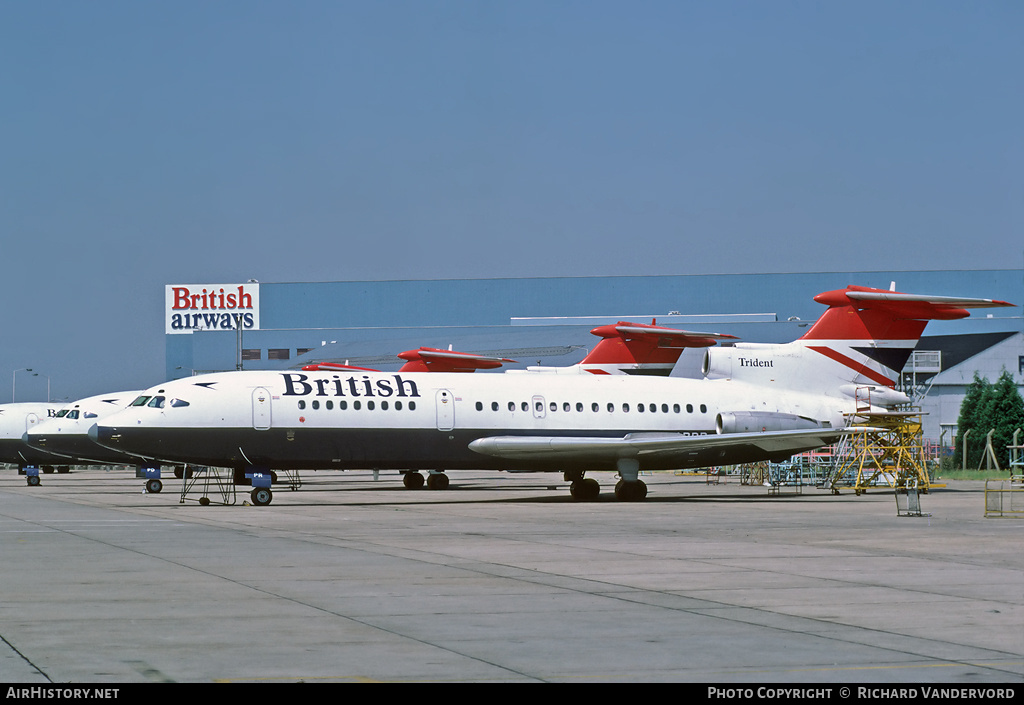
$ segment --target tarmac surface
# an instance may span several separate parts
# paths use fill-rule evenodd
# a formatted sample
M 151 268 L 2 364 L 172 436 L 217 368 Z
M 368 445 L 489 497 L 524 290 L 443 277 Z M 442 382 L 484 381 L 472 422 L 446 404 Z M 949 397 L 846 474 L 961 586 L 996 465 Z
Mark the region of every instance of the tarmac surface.
M 612 475 L 597 473 L 603 492 L 598 502 L 574 502 L 559 475 L 452 472 L 450 490 L 405 490 L 396 474 L 308 472 L 297 492 L 276 485 L 271 506 L 251 507 L 243 487 L 234 505 L 199 506 L 197 492 L 181 503 L 182 480 L 165 480 L 163 492 L 149 495 L 130 471 L 82 468 L 68 475 L 44 475 L 36 488 L 10 469 L 0 476 L 0 683 L 285 682 L 553 682 L 848 683 L 1022 683 L 1024 677 L 1024 518 L 984 518 L 984 483 L 954 482 L 920 497 L 924 516 L 900 516 L 891 489 L 838 495 L 806 486 L 800 494 L 769 495 L 766 488 L 665 473 L 644 476 L 650 495 L 641 504 L 614 501 Z

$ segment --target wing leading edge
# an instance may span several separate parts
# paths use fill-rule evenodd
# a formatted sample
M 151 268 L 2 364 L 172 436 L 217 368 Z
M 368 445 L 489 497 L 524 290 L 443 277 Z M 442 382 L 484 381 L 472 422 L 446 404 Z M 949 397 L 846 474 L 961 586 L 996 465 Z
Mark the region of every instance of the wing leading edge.
M 469 448 L 477 453 L 512 461 L 531 461 L 544 462 L 559 461 L 613 463 L 623 459 L 637 459 L 643 467 L 645 460 L 655 461 L 659 467 L 672 466 L 672 462 L 679 462 L 676 467 L 699 466 L 692 463 L 695 454 L 701 454 L 701 461 L 706 460 L 706 451 L 721 450 L 724 459 L 730 449 L 742 449 L 745 454 L 759 450 L 766 458 L 786 456 L 832 444 L 846 434 L 863 431 L 863 427 L 837 429 L 823 428 L 768 432 L 691 435 L 668 433 L 645 433 L 627 434 L 622 437 L 524 436 L 492 436 L 470 441 Z M 729 464 L 729 460 L 725 459 L 721 464 Z

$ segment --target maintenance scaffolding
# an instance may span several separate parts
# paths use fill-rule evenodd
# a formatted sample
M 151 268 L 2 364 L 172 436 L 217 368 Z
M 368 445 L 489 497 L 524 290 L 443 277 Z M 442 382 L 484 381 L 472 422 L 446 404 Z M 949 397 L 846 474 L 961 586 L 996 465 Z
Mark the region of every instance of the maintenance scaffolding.
M 854 432 L 847 435 L 836 447 L 834 470 L 823 484 L 838 495 L 840 487 L 852 488 L 858 496 L 873 487 L 885 486 L 897 490 L 912 488 L 916 491 L 927 493 L 931 484 L 926 467 L 920 409 L 901 411 L 875 412 L 867 410 L 857 412 Z

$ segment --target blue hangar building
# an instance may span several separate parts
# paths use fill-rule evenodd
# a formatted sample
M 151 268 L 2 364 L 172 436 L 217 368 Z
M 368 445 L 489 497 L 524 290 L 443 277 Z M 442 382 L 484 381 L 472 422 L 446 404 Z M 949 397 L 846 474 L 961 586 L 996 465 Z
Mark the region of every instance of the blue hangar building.
M 566 366 L 580 361 L 599 339 L 589 333 L 594 326 L 626 321 L 733 335 L 746 342 L 788 342 L 797 339 L 826 309 L 812 299 L 819 293 L 853 284 L 920 294 L 978 297 L 1005 300 L 1017 305 L 1012 308 L 973 311 L 969 319 L 931 322 L 903 374 L 904 389 L 919 398 L 925 414 L 925 436 L 937 441 L 942 430 L 954 429 L 964 389 L 976 370 L 994 380 L 1005 367 L 1024 389 L 1024 269 L 840 272 L 769 274 L 634 276 L 427 280 L 198 284 L 170 284 L 165 287 L 166 374 L 168 380 L 213 371 L 240 369 L 293 369 L 312 362 L 336 362 L 384 370 L 398 369 L 403 363 L 396 354 L 423 346 L 514 358 L 504 369 L 537 365 Z M 698 375 L 703 351 L 687 350 L 673 374 Z

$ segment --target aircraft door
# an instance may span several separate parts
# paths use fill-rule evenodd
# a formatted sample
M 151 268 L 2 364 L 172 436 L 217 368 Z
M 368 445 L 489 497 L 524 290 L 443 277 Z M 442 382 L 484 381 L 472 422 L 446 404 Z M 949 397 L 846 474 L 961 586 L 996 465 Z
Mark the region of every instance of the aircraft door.
M 532 401 L 533 414 L 534 418 L 541 419 L 545 418 L 546 414 L 545 401 L 544 397 L 537 395 L 538 396 L 533 396 Z
M 437 390 L 436 397 L 436 417 L 437 429 L 441 431 L 451 431 L 454 427 L 454 398 L 450 391 L 445 389 Z
M 254 390 L 252 396 L 252 422 L 254 430 L 268 430 L 271 425 L 271 399 L 269 391 L 261 387 Z
M 33 413 L 29 413 L 26 418 L 26 432 L 31 431 L 39 422 L 39 418 L 37 414 Z

